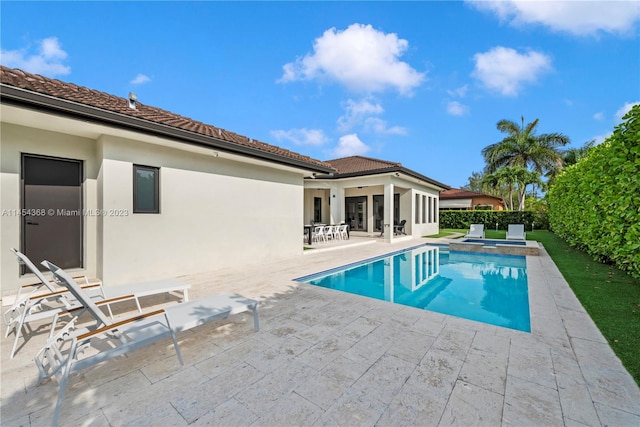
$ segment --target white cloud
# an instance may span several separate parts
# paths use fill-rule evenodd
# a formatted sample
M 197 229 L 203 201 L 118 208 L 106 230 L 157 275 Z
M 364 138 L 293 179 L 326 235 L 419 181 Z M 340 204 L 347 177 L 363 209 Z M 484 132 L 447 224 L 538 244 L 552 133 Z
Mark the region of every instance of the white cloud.
M 465 97 L 466 94 L 468 90 L 468 85 L 465 85 L 460 87 L 453 90 L 447 90 L 447 93 L 451 96 L 459 97 L 461 98 Z
M 139 73 L 134 79 L 130 81 L 130 84 L 135 85 L 139 85 L 147 83 L 151 81 L 151 80 L 147 75 Z
M 522 88 L 523 84 L 535 82 L 539 75 L 552 69 L 550 56 L 532 50 L 520 55 L 515 49 L 499 46 L 483 53 L 474 54 L 475 68 L 471 75 L 477 79 L 489 90 L 496 91 L 503 95 L 516 96 Z
M 407 133 L 406 129 L 402 127 L 398 126 L 394 126 L 388 127 L 386 121 L 376 117 L 369 117 L 365 119 L 363 129 L 368 132 L 379 134 L 392 135 L 406 135 Z
M 469 107 L 456 101 L 452 101 L 447 103 L 447 113 L 454 116 L 462 116 L 468 113 L 469 109 Z
M 599 121 L 603 120 L 604 116 L 604 113 L 602 112 L 598 112 L 593 115 L 593 117 L 594 119 Z
M 361 125 L 367 116 L 382 114 L 384 110 L 381 104 L 370 98 L 356 101 L 349 99 L 344 103 L 345 114 L 339 117 L 337 121 L 338 125 L 338 130 L 341 132 L 346 132 L 357 126 Z
M 612 135 L 612 132 L 608 132 L 610 133 L 596 135 L 591 139 L 595 140 L 595 145 L 599 145 Z
M 371 25 L 353 24 L 344 30 L 329 29 L 316 39 L 313 46 L 314 52 L 283 66 L 284 73 L 278 82 L 287 82 L 301 80 L 325 80 L 337 82 L 351 91 L 369 93 L 381 92 L 391 87 L 404 95 L 411 95 L 412 91 L 425 80 L 425 75 L 415 70 L 408 64 L 399 60 L 409 46 L 408 40 L 401 39 L 394 33 L 386 34 L 375 29 Z
M 325 136 L 323 131 L 319 129 L 312 129 L 300 128 L 302 129 L 278 130 L 271 131 L 271 134 L 276 140 L 281 141 L 285 140 L 292 142 L 297 145 L 319 146 L 323 145 L 329 141 L 329 137 Z
M 622 122 L 622 120 L 623 116 L 627 114 L 631 109 L 634 105 L 636 105 L 640 104 L 640 101 L 637 101 L 633 102 L 628 102 L 623 105 L 615 114 L 616 123 Z
M 357 101 L 350 99 L 344 103 L 345 114 L 339 117 L 337 121 L 339 132 L 347 132 L 359 126 L 365 132 L 380 134 L 385 134 L 406 135 L 406 129 L 399 126 L 388 126 L 386 121 L 376 116 L 384 113 L 384 109 L 381 104 L 371 97 Z
M 606 1 L 598 0 L 594 1 L 574 0 L 552 1 L 526 1 L 504 0 L 498 1 L 466 0 L 479 9 L 495 13 L 501 21 L 509 22 L 512 26 L 522 26 L 530 24 L 538 24 L 548 27 L 552 30 L 566 32 L 581 36 L 597 34 L 599 32 L 606 32 L 614 34 L 629 35 L 633 34 L 636 23 L 640 17 L 640 9 L 637 1 Z
M 339 143 L 333 151 L 333 155 L 340 157 L 346 157 L 356 155 L 362 155 L 367 153 L 371 149 L 358 138 L 357 134 L 349 134 L 343 136 L 339 139 Z
M 35 52 L 31 52 L 29 48 L 25 48 L 16 50 L 0 50 L 0 63 L 8 67 L 15 68 L 19 68 L 25 71 L 32 73 L 45 75 L 51 77 L 59 75 L 68 75 L 71 71 L 70 67 L 63 64 L 68 55 L 61 47 L 57 37 L 50 37 L 36 42 Z

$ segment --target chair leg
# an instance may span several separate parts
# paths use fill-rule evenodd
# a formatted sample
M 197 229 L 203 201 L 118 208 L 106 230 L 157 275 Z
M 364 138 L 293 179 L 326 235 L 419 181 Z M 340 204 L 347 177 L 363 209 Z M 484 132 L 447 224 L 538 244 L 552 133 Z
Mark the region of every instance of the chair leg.
M 257 333 L 259 330 L 259 324 L 258 307 L 257 303 L 252 307 L 254 322 L 254 329 Z
M 14 327 L 15 332 L 15 336 L 10 356 L 11 360 L 14 357 L 22 328 L 21 326 L 20 328 Z

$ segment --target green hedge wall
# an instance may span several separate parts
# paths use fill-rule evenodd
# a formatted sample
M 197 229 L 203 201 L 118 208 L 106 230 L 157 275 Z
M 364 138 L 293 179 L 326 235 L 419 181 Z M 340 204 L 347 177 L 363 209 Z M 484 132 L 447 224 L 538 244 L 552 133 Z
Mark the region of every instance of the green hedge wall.
M 552 230 L 571 245 L 587 252 L 600 261 L 611 263 L 635 277 L 640 277 L 640 106 L 636 105 L 624 118 L 625 120 L 605 142 L 593 148 L 585 158 L 565 170 L 557 179 L 547 194 L 549 206 L 549 214 Z
M 439 212 L 440 218 L 440 228 L 468 229 L 470 224 L 484 224 L 486 229 L 495 229 L 497 222 L 499 230 L 506 230 L 509 224 L 525 224 L 525 231 L 531 231 L 533 222 L 535 230 L 550 228 L 547 214 L 528 211 L 481 211 L 477 210 L 473 211 L 450 211 L 444 210 Z

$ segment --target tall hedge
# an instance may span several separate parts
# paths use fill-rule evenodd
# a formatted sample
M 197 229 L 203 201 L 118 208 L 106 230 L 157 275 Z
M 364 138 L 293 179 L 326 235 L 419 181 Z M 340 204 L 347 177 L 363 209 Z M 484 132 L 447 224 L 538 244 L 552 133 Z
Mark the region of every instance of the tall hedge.
M 524 224 L 526 232 L 533 229 L 549 229 L 549 224 L 547 214 L 528 211 L 483 211 L 479 210 L 469 211 L 450 211 L 444 210 L 439 213 L 440 228 L 451 228 L 462 229 L 469 228 L 469 224 L 484 224 L 486 229 L 495 229 L 497 223 L 498 229 L 502 230 L 506 230 L 509 224 Z
M 584 250 L 603 262 L 613 263 L 619 268 L 628 272 L 635 277 L 640 277 L 640 106 L 636 104 L 624 118 L 623 123 L 616 127 L 613 134 L 601 144 L 593 148 L 587 156 L 574 165 L 569 167 L 558 177 L 548 193 L 549 214 L 551 229 L 571 245 Z

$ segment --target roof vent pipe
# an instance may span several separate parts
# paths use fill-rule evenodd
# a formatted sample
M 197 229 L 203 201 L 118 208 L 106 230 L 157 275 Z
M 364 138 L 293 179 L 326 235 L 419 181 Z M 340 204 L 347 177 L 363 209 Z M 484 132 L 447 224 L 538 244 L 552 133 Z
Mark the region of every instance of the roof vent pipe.
M 137 95 L 135 93 L 131 92 L 129 92 L 128 97 L 128 102 L 129 108 L 133 109 L 137 109 L 136 108 Z

